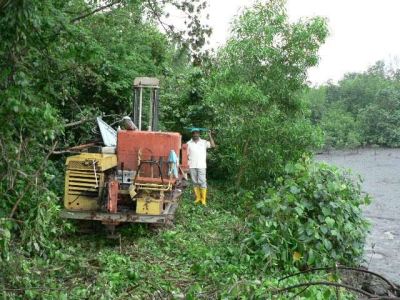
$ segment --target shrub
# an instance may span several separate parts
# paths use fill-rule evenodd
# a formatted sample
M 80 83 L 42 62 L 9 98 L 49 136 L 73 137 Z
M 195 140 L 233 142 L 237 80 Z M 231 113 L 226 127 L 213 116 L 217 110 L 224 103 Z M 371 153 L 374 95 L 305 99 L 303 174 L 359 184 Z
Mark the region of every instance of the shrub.
M 41 194 L 36 195 L 38 204 L 33 206 L 27 215 L 21 235 L 21 240 L 24 247 L 29 253 L 40 255 L 45 257 L 52 254 L 60 245 L 57 240 L 63 233 L 68 232 L 71 228 L 71 224 L 60 218 L 60 212 L 59 199 L 55 193 L 47 190 L 41 192 Z
M 285 168 L 285 174 L 277 179 L 274 187 L 269 188 L 262 200 L 258 202 L 257 207 L 259 214 L 250 220 L 251 235 L 244 241 L 248 251 L 264 262 L 266 267 L 279 267 L 325 265 L 332 263 L 352 264 L 357 262 L 362 255 L 368 224 L 362 215 L 361 206 L 369 203 L 369 197 L 361 194 L 359 180 L 354 181 L 348 172 L 342 171 L 326 164 L 312 162 L 308 157 L 304 157 L 296 163 L 288 163 Z

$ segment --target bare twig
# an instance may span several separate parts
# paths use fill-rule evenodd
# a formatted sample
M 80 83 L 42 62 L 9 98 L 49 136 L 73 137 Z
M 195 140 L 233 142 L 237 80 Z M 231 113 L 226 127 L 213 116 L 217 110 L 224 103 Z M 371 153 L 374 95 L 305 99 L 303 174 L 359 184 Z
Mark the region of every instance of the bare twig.
M 372 247 L 372 251 L 369 262 L 367 267 L 369 268 L 369 267 L 376 252 L 375 251 L 375 244 L 373 244 Z
M 307 286 L 293 296 L 293 297 L 290 298 L 292 299 L 297 299 L 297 295 L 298 296 L 304 292 L 310 287 L 308 286 Z
M 18 206 L 26 193 L 32 185 L 34 181 L 30 181 L 25 187 L 20 196 L 15 203 L 13 207 L 9 216 L 10 219 L 12 219 L 18 207 Z M 45 158 L 42 162 L 38 169 L 36 171 L 34 175 L 34 177 L 37 177 L 43 169 L 45 166 L 49 158 L 53 152 L 58 143 L 56 140 L 53 145 L 51 150 L 48 153 Z

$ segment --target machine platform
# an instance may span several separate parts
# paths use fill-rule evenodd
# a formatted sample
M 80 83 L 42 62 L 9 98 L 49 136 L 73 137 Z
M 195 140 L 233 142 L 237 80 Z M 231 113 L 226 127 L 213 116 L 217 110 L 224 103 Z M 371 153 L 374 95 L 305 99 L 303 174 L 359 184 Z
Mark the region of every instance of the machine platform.
M 96 211 L 70 211 L 65 209 L 61 211 L 61 217 L 63 218 L 70 219 L 100 221 L 104 223 L 108 223 L 112 224 L 129 222 L 127 223 L 148 223 L 165 224 L 173 220 L 178 203 L 169 203 L 164 211 L 162 215 L 145 215 L 137 214 L 133 212 L 123 212 L 111 213 Z

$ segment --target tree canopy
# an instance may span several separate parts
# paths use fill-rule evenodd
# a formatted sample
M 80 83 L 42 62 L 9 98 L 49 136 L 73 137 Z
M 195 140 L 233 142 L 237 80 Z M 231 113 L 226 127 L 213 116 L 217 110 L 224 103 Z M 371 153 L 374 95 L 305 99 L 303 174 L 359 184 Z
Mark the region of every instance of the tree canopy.
M 365 72 L 347 74 L 336 84 L 330 84 L 316 88 L 310 88 L 303 98 L 310 103 L 312 112 L 312 121 L 321 126 L 326 135 L 326 147 L 358 147 L 362 145 L 377 145 L 395 147 L 400 146 L 399 127 L 399 98 L 398 93 L 400 84 L 399 77 L 399 69 L 388 67 L 383 61 L 379 61 Z

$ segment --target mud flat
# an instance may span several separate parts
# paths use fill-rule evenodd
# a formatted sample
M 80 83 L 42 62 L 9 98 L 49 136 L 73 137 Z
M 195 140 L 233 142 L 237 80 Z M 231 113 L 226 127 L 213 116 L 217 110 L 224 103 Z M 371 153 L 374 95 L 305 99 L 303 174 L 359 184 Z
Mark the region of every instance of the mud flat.
M 340 167 L 352 169 L 353 173 L 360 174 L 364 180 L 362 186 L 364 191 L 370 194 L 373 198 L 373 202 L 369 206 L 364 208 L 364 214 L 370 221 L 372 225 L 370 234 L 368 235 L 365 252 L 365 263 L 371 271 L 378 272 L 394 282 L 400 285 L 400 149 L 362 149 L 357 152 L 353 151 L 335 151 L 328 153 L 317 155 L 316 160 L 323 161 Z

